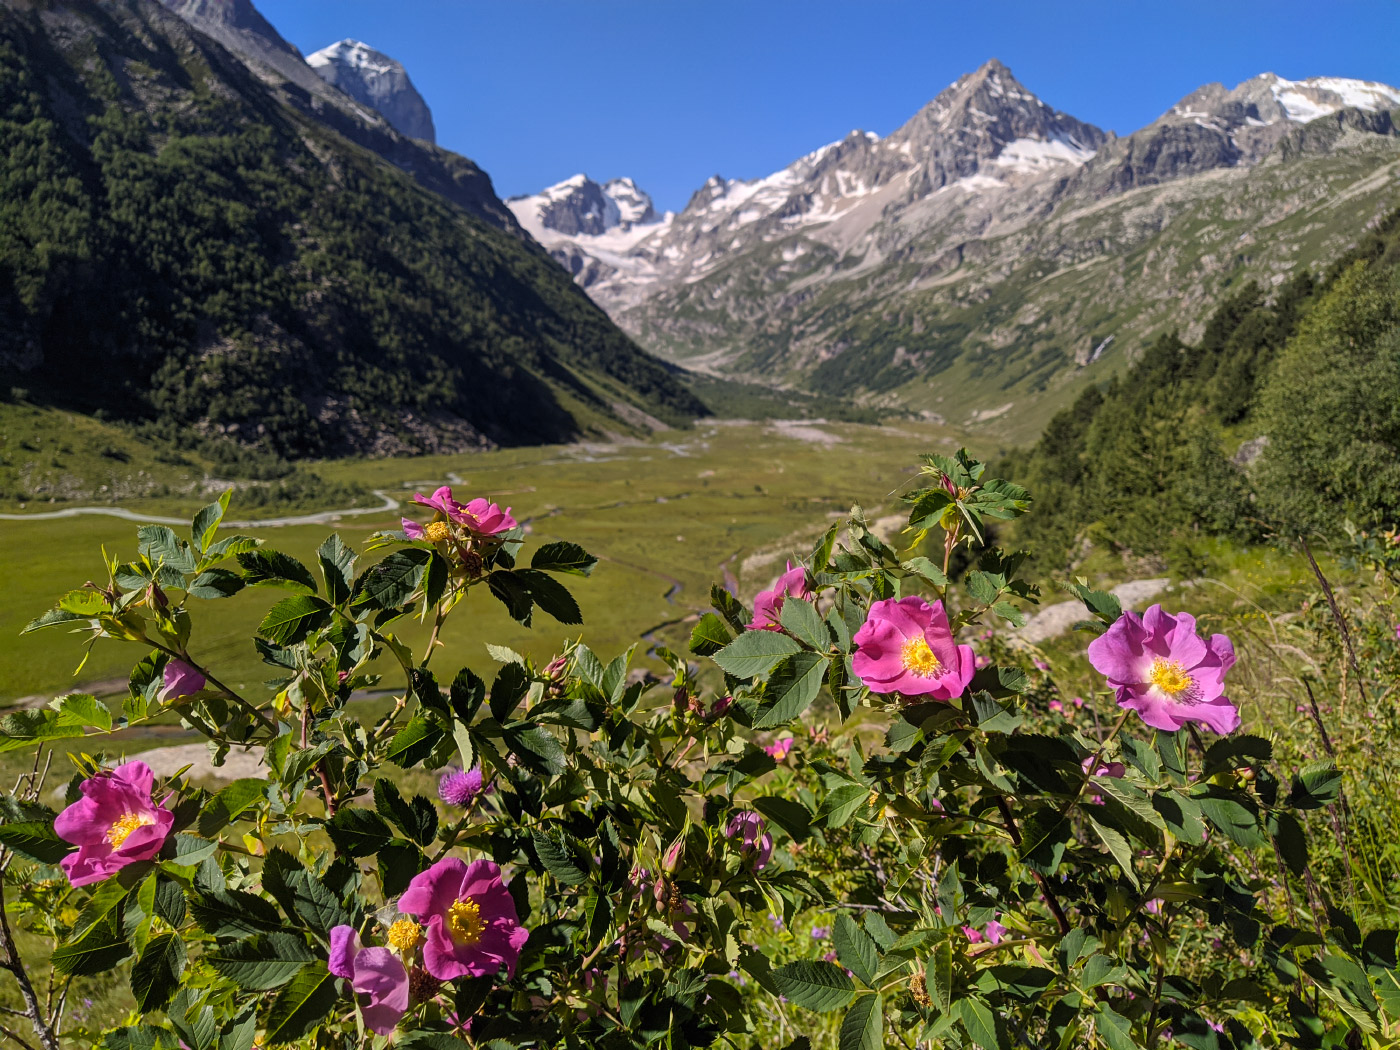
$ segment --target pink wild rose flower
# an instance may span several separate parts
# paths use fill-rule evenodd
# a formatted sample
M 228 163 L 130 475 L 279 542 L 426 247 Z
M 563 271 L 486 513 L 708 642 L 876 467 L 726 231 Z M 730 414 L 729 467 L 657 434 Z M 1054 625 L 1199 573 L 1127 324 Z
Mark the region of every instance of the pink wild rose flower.
M 1081 765 L 1085 773 L 1091 776 L 1118 779 L 1122 778 L 1126 771 L 1126 766 L 1119 762 L 1105 762 L 1100 759 L 1095 767 L 1095 756 L 1085 757 Z
M 795 742 L 794 738 L 791 734 L 783 736 L 762 749 L 777 762 L 785 761 Z
M 1140 617 L 1129 610 L 1087 647 L 1090 662 L 1117 692 L 1119 707 L 1137 711 L 1148 726 L 1165 731 L 1177 731 L 1190 721 L 1201 722 L 1217 733 L 1228 734 L 1240 726 L 1239 710 L 1224 695 L 1224 677 L 1236 660 L 1232 643 L 1226 635 L 1214 634 L 1208 641 L 1197 635 L 1195 618 L 1187 613 L 1171 615 L 1155 604 Z
M 504 964 L 511 977 L 530 932 L 520 925 L 515 903 L 502 880 L 499 867 L 491 861 L 477 860 L 469 864 L 458 858 L 448 856 L 414 877 L 398 902 L 399 911 L 416 917 L 426 930 L 422 961 L 427 972 L 440 980 L 495 975 Z
M 391 1033 L 410 1006 L 410 979 L 403 963 L 388 947 L 363 948 L 357 931 L 346 924 L 331 929 L 328 968 L 331 974 L 349 980 L 355 992 L 368 996 L 368 1002 L 360 1006 L 367 1028 L 381 1035 Z
M 928 603 L 915 595 L 899 600 L 887 599 L 873 603 L 866 620 L 853 638 L 858 648 L 852 659 L 854 672 L 872 692 L 883 694 L 899 693 L 908 696 L 926 696 L 938 700 L 951 700 L 962 695 L 975 672 L 975 653 L 970 645 L 956 645 L 942 601 Z
M 173 813 L 153 800 L 154 773 L 144 762 L 132 761 L 84 781 L 79 787 L 83 797 L 60 813 L 55 821 L 54 830 L 60 838 L 79 847 L 77 851 L 63 858 L 61 865 L 72 886 L 79 887 L 103 880 L 127 865 L 154 858 L 167 840 L 174 820 Z
M 441 486 L 429 497 L 416 492 L 412 501 L 437 511 L 440 516 L 434 520 L 449 522 L 460 526 L 478 538 L 491 539 L 516 527 L 518 522 L 511 516 L 511 508 L 501 509 L 497 504 L 479 497 L 464 505 L 456 501 L 449 486 Z M 436 542 L 447 537 L 447 531 L 440 526 L 436 529 L 405 518 L 400 521 L 407 537 L 415 540 L 428 539 Z
M 503 510 L 495 503 L 482 498 L 475 498 L 462 507 L 456 520 L 477 537 L 492 538 L 515 528 L 518 524 L 511 514 L 511 508 L 507 507 Z
M 805 601 L 811 598 L 812 594 L 806 569 L 801 566 L 794 567 L 789 560 L 786 571 L 777 579 L 773 589 L 759 592 L 755 597 L 753 620 L 747 625 L 750 630 L 778 631 L 781 611 L 786 598 L 793 597 Z
M 200 671 L 187 662 L 178 658 L 171 658 L 163 669 L 162 686 L 156 697 L 163 703 L 189 696 L 197 693 L 205 687 L 207 679 Z

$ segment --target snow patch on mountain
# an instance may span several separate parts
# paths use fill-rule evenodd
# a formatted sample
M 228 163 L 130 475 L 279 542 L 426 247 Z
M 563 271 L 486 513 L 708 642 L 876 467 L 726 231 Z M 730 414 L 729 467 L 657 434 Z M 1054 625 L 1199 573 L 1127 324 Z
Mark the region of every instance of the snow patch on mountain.
M 1400 90 L 1381 83 L 1334 77 L 1314 77 L 1299 81 L 1290 81 L 1272 74 L 1266 74 L 1272 81 L 1272 94 L 1284 111 L 1288 119 L 1297 122 L 1306 122 L 1332 113 L 1343 107 L 1351 107 L 1371 111 L 1387 110 L 1400 106 Z
M 400 63 L 362 42 L 347 38 L 308 55 L 305 62 L 324 80 L 359 102 L 375 109 L 399 132 L 410 137 L 435 142 L 435 131 L 430 110 Z
M 1083 146 L 1071 137 L 1044 139 L 1021 138 L 1008 142 L 994 160 L 994 164 L 1017 171 L 1038 173 L 1066 164 L 1083 164 L 1095 155 L 1096 150 Z

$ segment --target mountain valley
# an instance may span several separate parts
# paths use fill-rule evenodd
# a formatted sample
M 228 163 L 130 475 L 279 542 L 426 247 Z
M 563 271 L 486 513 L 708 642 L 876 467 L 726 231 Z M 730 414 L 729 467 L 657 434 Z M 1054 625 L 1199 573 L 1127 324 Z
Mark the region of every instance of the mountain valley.
M 1012 439 L 1027 440 L 1086 384 L 1104 380 L 1160 332 L 1196 323 L 1207 305 L 1248 279 L 1274 288 L 1298 269 L 1334 259 L 1400 201 L 1400 144 L 1392 111 L 1400 106 L 1400 89 L 1326 76 L 1293 82 L 1267 73 L 1229 90 L 1215 83 L 1189 94 L 1146 128 L 1120 138 L 1048 107 L 994 60 L 952 85 L 886 138 L 857 130 L 762 179 L 708 179 L 680 213 L 630 219 L 588 202 L 608 199 L 607 189 L 582 175 L 508 203 L 516 218 L 643 347 L 701 371 L 830 395 L 853 394 L 859 402 L 974 426 L 992 421 Z

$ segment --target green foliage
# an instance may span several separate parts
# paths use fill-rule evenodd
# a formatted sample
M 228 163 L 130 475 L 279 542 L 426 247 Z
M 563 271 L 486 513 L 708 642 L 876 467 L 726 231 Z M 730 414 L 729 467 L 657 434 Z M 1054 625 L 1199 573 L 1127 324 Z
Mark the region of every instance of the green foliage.
M 1270 441 L 1260 460 L 1259 487 L 1266 509 L 1289 533 L 1315 529 L 1335 536 L 1345 518 L 1369 527 L 1395 521 L 1400 514 L 1400 269 L 1381 270 L 1357 261 L 1340 276 L 1312 310 L 1282 356 L 1260 396 L 1259 416 Z
M 962 695 L 944 703 L 871 692 L 855 673 L 855 634 L 876 601 L 925 593 L 944 602 L 955 632 L 1018 618 L 1038 594 L 1019 574 L 1026 557 L 988 544 L 989 524 L 1022 518 L 1032 499 L 964 453 L 927 457 L 917 485 L 905 493 L 909 533 L 943 534 L 945 558 L 966 547 L 981 553 L 960 588 L 927 558 L 902 562 L 859 515 L 815 543 L 810 596 L 787 594 L 773 630 L 747 630 L 748 611 L 723 590 L 696 640 L 704 666 L 659 649 L 670 681 L 628 674 L 632 650 L 606 662 L 578 641 L 545 666 L 493 646 L 500 668 L 490 685 L 468 670 L 440 679 L 432 668 L 437 630 L 419 657 L 393 630 L 410 613 L 440 625 L 458 607 L 490 594 L 518 618 L 536 604 L 558 615 L 562 583 L 594 567 L 583 548 L 555 540 L 524 555 L 523 529 L 482 537 L 461 522 L 439 520 L 435 543 L 382 532 L 360 553 L 334 535 L 319 547 L 316 571 L 268 548 L 219 540 L 222 501 L 198 511 L 189 530 L 143 525 L 133 559 L 109 558 L 107 581 L 59 599 L 70 630 L 138 646 L 141 656 L 121 713 L 81 694 L 4 724 L 6 736 L 32 747 L 66 733 L 94 740 L 172 714 L 217 746 L 262 749 L 269 774 L 207 793 L 174 776 L 156 786 L 175 823 L 159 853 L 76 891 L 50 865 L 62 858 L 37 771 L 26 790 L 0 797 L 0 845 L 7 851 L 14 920 L 51 939 L 56 970 L 82 976 L 124 964 L 141 1023 L 90 1034 L 92 1046 L 293 1044 L 300 1047 L 360 1045 L 363 999 L 327 968 L 331 931 L 346 925 L 381 952 L 387 939 L 410 966 L 434 965 L 412 942 L 395 942 L 396 898 L 416 875 L 451 854 L 500 863 L 527 940 L 517 966 L 441 983 L 420 980 L 395 1039 L 407 1047 L 467 1043 L 497 1047 L 751 1044 L 778 995 L 830 1026 L 839 1047 L 870 1050 L 893 1039 L 1000 1050 L 1017 1044 L 1147 1047 L 1174 1033 L 1209 1033 L 1220 1050 L 1246 1050 L 1291 1029 L 1308 1048 L 1353 1025 L 1380 1032 L 1399 984 L 1392 931 L 1360 928 L 1339 911 L 1326 938 L 1299 926 L 1290 893 L 1314 894 L 1308 814 L 1341 806 L 1344 777 L 1329 759 L 1283 775 L 1264 736 L 1234 735 L 1206 749 L 1185 733 L 1143 733 L 1130 721 L 1044 732 L 1028 711 L 1029 678 L 1012 667 L 983 668 Z M 258 646 L 273 677 L 260 692 L 232 691 L 202 655 L 203 597 L 193 581 L 221 569 L 268 598 Z M 420 776 L 461 760 L 478 763 L 482 790 L 447 811 L 385 778 L 386 762 Z M 829 914 L 834 961 L 808 949 L 772 966 L 755 927 L 803 915 Z M 206 687 L 184 696 L 161 695 L 162 668 L 177 658 L 207 675 Z M 351 694 L 393 679 L 394 704 L 366 719 Z M 1079 580 L 1070 585 L 1103 624 L 1118 615 L 1112 599 Z M 101 758 L 73 753 L 82 780 L 102 775 Z M 1122 776 L 1090 775 L 1095 765 L 1119 762 Z
M 1249 541 L 1279 530 L 1289 537 L 1310 529 L 1337 535 L 1346 517 L 1368 524 L 1393 519 L 1400 510 L 1396 452 L 1400 447 L 1400 419 L 1393 410 L 1400 388 L 1400 276 L 1392 247 L 1400 241 L 1400 212 L 1367 237 L 1320 280 L 1304 271 L 1269 296 L 1248 283 L 1215 308 L 1195 346 L 1170 333 L 1150 344 L 1124 377 L 1085 392 L 1072 407 L 1056 416 L 1031 452 L 1010 456 L 1004 468 L 1038 490 L 1047 509 L 1019 532 L 1049 568 L 1072 563 L 1085 539 L 1139 555 L 1166 556 L 1191 572 L 1190 538 L 1201 534 Z M 1243 468 L 1225 456 L 1226 439 L 1252 438 L 1262 450 L 1257 469 Z

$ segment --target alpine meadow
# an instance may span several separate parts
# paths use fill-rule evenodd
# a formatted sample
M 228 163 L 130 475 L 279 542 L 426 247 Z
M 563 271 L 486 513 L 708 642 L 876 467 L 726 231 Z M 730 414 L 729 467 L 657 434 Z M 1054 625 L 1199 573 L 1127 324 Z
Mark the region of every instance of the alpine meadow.
M 1385 0 L 1318 10 L 1296 0 L 1203 12 L 1189 0 L 1152 7 L 815 2 L 388 5 L 379 0 L 0 0 L 0 738 L 0 1046 L 24 1050 L 1400 1050 L 1400 90 Z

